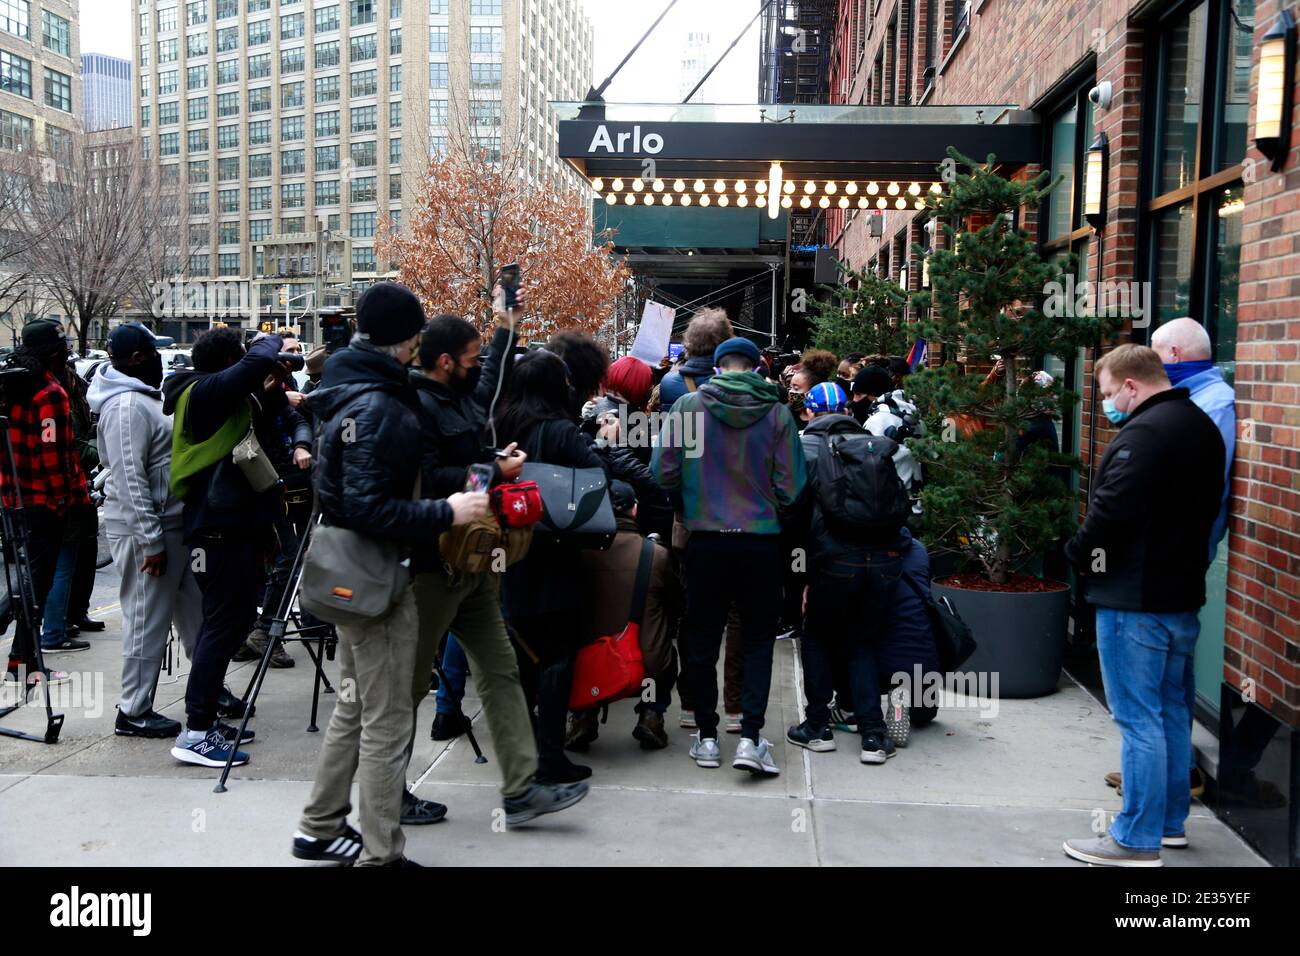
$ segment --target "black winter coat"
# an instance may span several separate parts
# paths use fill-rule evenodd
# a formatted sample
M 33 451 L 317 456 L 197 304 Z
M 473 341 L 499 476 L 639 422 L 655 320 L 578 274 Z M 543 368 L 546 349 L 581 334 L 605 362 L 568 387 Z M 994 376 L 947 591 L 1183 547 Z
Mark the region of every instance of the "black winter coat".
M 325 522 L 376 537 L 411 543 L 415 552 L 437 553 L 438 536 L 452 525 L 452 511 L 446 500 L 412 499 L 421 466 L 419 456 L 412 452 L 419 447 L 421 421 L 418 402 L 404 366 L 367 343 L 359 340 L 329 359 L 319 388 L 312 392 L 308 401 L 320 425 L 320 449 L 315 471 L 320 508 Z
M 410 378 L 422 412 L 421 459 L 423 473 L 422 494 L 424 498 L 443 498 L 464 490 L 469 466 L 475 464 L 493 464 L 493 484 L 499 483 L 502 477 L 487 430 L 487 414 L 497 387 L 497 380 L 502 370 L 502 356 L 511 356 L 515 340 L 507 329 L 499 327 L 484 357 L 483 370 L 478 384 L 471 394 L 461 394 L 417 371 L 411 371 Z M 437 556 L 423 553 L 412 556 L 412 566 L 417 571 L 430 571 L 442 565 Z M 508 381 L 512 364 L 507 362 L 501 388 L 503 392 Z
M 1133 413 L 1107 448 L 1095 477 L 1085 521 L 1065 550 L 1070 562 L 1084 574 L 1086 599 L 1092 604 L 1114 609 L 1155 612 L 1196 611 L 1205 603 L 1205 577 L 1208 566 L 1209 537 L 1220 507 L 1224 482 L 1225 446 L 1216 424 L 1189 399 L 1187 388 L 1174 388 L 1148 398 Z
M 277 416 L 288 406 L 282 389 L 264 390 L 264 383 L 275 367 L 282 339 L 271 334 L 252 343 L 241 360 L 221 372 L 203 373 L 192 370 L 177 372 L 163 382 L 163 413 L 171 416 L 182 393 L 192 384 L 186 415 L 190 432 L 197 442 L 211 437 L 246 402 L 252 403 L 252 425 L 261 448 L 274 451 L 281 440 Z M 199 532 L 217 532 L 257 537 L 269 535 L 274 517 L 284 509 L 279 487 L 257 494 L 241 471 L 228 457 L 196 475 L 189 483 L 190 491 L 184 502 L 183 527 L 186 539 Z

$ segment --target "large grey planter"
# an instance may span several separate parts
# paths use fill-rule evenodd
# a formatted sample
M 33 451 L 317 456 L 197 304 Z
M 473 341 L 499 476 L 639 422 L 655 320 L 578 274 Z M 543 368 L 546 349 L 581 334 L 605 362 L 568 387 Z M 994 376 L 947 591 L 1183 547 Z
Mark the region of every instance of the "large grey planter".
M 1030 593 L 983 591 L 943 586 L 936 581 L 931 588 L 935 596 L 946 596 L 972 630 L 978 646 L 976 652 L 959 668 L 963 673 L 989 674 L 987 685 L 981 678 L 980 685 L 988 687 L 989 693 L 1002 698 L 1031 698 L 1051 694 L 1056 688 L 1060 677 L 1066 645 L 1070 591 L 1064 584 L 1059 590 Z M 996 690 L 992 683 L 994 673 L 997 677 Z

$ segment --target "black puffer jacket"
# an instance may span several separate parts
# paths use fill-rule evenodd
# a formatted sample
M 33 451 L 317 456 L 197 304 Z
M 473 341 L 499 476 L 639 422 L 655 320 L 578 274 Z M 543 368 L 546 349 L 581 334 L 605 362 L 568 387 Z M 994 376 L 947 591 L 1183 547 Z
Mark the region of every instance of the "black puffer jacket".
M 367 343 L 358 341 L 329 358 L 320 386 L 307 399 L 320 425 L 320 450 L 315 472 L 321 512 L 326 522 L 379 538 L 417 543 L 422 551 L 437 551 L 437 537 L 452 525 L 452 511 L 446 500 L 412 499 L 420 469 L 419 446 L 421 421 L 416 397 L 404 366 Z
M 1154 612 L 1196 611 L 1205 603 L 1210 533 L 1218 514 L 1223 490 L 1226 455 L 1223 438 L 1214 422 L 1190 400 L 1187 388 L 1173 388 L 1150 397 L 1133 412 L 1107 448 L 1095 477 L 1084 524 L 1066 547 L 1067 558 L 1083 573 L 1087 602 L 1112 609 Z

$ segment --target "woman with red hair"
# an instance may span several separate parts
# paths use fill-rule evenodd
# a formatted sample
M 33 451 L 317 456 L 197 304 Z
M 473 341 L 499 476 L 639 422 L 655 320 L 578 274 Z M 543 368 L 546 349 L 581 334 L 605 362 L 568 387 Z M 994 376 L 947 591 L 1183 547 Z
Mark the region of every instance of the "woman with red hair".
M 653 375 L 650 366 L 639 359 L 629 356 L 624 356 L 611 364 L 604 379 L 603 386 L 605 394 L 621 401 L 635 410 L 644 410 L 653 386 Z

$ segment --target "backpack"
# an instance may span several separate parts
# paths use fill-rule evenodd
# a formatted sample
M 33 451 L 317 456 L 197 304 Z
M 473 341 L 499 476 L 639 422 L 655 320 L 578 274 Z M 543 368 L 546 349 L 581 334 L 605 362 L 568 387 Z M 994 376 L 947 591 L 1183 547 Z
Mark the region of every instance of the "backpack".
M 815 498 L 830 529 L 850 536 L 875 535 L 894 532 L 903 526 L 911 512 L 910 501 L 893 459 L 899 448 L 898 443 L 890 438 L 855 431 L 826 434 L 817 455 L 817 475 Z

